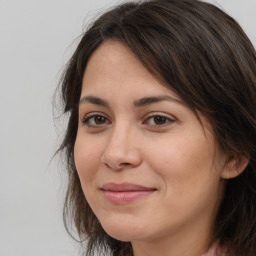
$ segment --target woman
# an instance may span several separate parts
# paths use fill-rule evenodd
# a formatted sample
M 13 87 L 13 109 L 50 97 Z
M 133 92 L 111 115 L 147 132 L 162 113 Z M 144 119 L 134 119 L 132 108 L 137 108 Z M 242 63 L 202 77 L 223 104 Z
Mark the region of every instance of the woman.
M 256 250 L 256 101 L 256 53 L 249 40 L 237 23 L 229 16 L 213 5 L 195 0 L 154 0 L 136 3 L 126 3 L 109 11 L 98 18 L 83 36 L 65 71 L 62 82 L 62 96 L 64 104 L 64 112 L 70 114 L 66 134 L 60 149 L 66 153 L 69 181 L 64 210 L 66 228 L 68 216 L 74 222 L 81 241 L 87 240 L 86 256 L 98 252 L 102 255 L 148 255 L 199 256 L 203 255 L 256 256 Z

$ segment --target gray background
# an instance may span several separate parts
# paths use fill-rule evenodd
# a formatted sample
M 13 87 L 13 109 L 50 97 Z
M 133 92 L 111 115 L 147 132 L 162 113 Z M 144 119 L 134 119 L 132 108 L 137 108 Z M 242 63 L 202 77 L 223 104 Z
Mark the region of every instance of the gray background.
M 96 14 L 122 0 L 96 0 L 92 2 L 88 0 L 46 0 L 42 1 L 30 0 L 0 0 L 0 116 L 1 120 L 0 131 L 0 256 L 74 256 L 79 254 L 79 247 L 66 233 L 63 226 L 61 213 L 65 186 L 65 177 L 62 173 L 62 167 L 57 159 L 50 160 L 57 146 L 64 123 L 54 121 L 52 111 L 52 98 L 59 78 L 64 66 L 78 42 L 76 38 L 80 35 L 84 27 Z M 221 6 L 241 24 L 252 41 L 256 46 L 256 14 L 256 0 L 219 0 L 214 3 Z

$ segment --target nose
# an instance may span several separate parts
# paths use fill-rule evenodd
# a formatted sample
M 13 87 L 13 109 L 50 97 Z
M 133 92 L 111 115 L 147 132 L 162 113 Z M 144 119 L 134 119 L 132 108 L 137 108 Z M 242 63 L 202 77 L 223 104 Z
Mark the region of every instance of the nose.
M 142 160 L 139 148 L 135 146 L 138 145 L 139 139 L 132 130 L 131 128 L 123 127 L 117 127 L 112 130 L 110 134 L 104 151 L 101 160 L 102 164 L 113 170 L 120 170 L 124 168 L 134 168 L 140 165 Z

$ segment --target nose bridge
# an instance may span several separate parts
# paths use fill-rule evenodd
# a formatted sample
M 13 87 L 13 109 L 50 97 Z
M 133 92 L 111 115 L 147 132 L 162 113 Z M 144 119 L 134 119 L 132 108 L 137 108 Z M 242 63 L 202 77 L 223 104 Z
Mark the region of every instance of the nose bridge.
M 102 162 L 112 169 L 119 169 L 125 167 L 123 166 L 128 166 L 132 167 L 137 166 L 140 162 L 140 158 L 139 151 L 136 147 L 135 142 L 136 135 L 135 128 L 131 124 L 127 122 L 122 122 L 116 123 L 111 132 L 108 139 L 102 158 Z

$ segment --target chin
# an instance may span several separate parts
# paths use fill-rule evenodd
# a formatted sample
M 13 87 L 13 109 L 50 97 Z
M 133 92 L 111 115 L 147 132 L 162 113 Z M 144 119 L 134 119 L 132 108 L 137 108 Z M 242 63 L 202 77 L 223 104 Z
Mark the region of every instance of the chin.
M 145 228 L 141 227 L 138 223 L 132 223 L 124 219 L 123 220 L 115 221 L 104 221 L 100 223 L 107 234 L 115 239 L 125 242 L 136 240 L 141 240 L 144 235 L 145 237 Z

